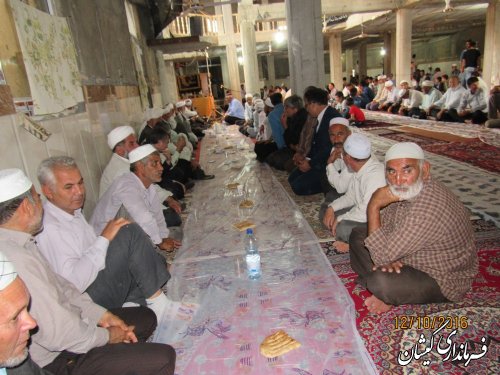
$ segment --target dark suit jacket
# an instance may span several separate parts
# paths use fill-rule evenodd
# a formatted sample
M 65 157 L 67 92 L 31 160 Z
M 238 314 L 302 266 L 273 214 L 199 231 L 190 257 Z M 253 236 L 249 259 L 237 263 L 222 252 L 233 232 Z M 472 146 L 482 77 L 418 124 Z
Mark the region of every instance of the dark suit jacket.
M 321 122 L 313 138 L 311 148 L 307 156 L 310 158 L 310 164 L 312 169 L 321 170 L 325 170 L 326 166 L 326 163 L 331 151 L 332 145 L 329 138 L 329 123 L 332 118 L 337 117 L 342 117 L 338 111 L 329 105 L 324 114 Z

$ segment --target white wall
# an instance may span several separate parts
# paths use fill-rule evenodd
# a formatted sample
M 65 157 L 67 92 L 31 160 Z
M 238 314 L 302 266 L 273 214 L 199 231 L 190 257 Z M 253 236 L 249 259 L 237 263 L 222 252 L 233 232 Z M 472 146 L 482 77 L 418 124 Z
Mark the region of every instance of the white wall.
M 137 131 L 140 124 L 142 113 L 139 96 L 122 99 L 88 104 L 86 112 L 58 119 L 48 120 L 41 123 L 52 135 L 46 142 L 39 140 L 21 127 L 22 117 L 16 115 L 0 116 L 0 169 L 13 168 L 21 168 L 33 182 L 40 193 L 39 185 L 36 176 L 36 169 L 42 160 L 51 156 L 64 155 L 72 156 L 77 162 L 85 182 L 87 192 L 84 210 L 87 217 L 91 215 L 98 198 L 100 176 L 111 155 L 106 140 L 106 135 L 112 128 L 129 122 Z

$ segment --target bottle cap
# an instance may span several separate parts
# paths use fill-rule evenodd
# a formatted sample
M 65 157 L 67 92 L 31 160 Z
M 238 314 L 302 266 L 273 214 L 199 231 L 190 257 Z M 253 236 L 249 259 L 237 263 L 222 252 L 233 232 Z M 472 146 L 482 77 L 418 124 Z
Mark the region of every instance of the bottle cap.
M 246 231 L 247 236 L 249 234 L 253 234 L 253 229 L 252 228 L 248 228 Z

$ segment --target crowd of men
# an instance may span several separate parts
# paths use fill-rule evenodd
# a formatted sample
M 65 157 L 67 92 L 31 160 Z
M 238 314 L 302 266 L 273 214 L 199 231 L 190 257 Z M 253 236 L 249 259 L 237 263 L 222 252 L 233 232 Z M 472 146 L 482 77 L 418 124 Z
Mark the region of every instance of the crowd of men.
M 138 138 L 133 128 L 125 125 L 113 129 L 106 137 L 112 156 L 101 177 L 99 200 L 88 222 L 82 212 L 86 196 L 85 182 L 75 159 L 65 156 L 51 157 L 41 162 L 36 172 L 45 200 L 44 204 L 32 183 L 20 169 L 0 170 L 0 374 L 174 374 L 175 352 L 170 345 L 155 343 L 154 332 L 170 302 L 163 290 L 171 277 L 163 254 L 181 247 L 184 229 L 180 215 L 184 195 L 197 181 L 214 178 L 202 170 L 193 155 L 208 124 L 193 111 L 189 100 L 145 110 L 143 127 Z M 225 122 L 239 126 L 241 132 L 255 139 L 255 153 L 259 161 L 289 172 L 288 182 L 296 195 L 325 194 L 318 218 L 334 237 L 337 252 L 350 252 L 352 269 L 358 274 L 358 282 L 373 294 L 364 302 L 372 313 L 382 313 L 399 304 L 459 301 L 470 288 L 477 269 L 477 258 L 468 211 L 451 191 L 431 177 L 430 166 L 421 148 L 413 143 L 399 143 L 389 148 L 382 162 L 373 154 L 370 139 L 357 129 L 355 115 L 345 116 L 331 103 L 331 90 L 310 86 L 302 96 L 274 92 L 264 100 L 247 93 L 245 105 L 228 93 Z M 434 88 L 422 95 L 419 107 L 417 90 L 405 88 L 403 98 L 416 106 L 399 103 L 396 88 L 382 77 L 383 86 L 367 105 L 374 110 L 388 110 L 403 114 L 422 113 L 421 103 L 428 103 L 428 113 L 443 118 L 460 114 L 441 107 L 476 95 L 474 77 L 468 78 L 469 88 L 465 91 L 455 79 L 445 95 L 431 102 L 424 99 Z M 357 95 L 352 87 L 348 95 Z

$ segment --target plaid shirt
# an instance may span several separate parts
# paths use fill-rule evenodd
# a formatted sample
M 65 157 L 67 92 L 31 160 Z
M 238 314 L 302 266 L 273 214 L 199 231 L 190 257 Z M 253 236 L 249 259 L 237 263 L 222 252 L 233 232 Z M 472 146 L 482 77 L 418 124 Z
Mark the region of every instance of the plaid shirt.
M 451 301 L 460 300 L 470 288 L 474 277 L 477 273 L 478 263 L 472 228 L 467 210 L 454 194 L 439 182 L 429 181 L 424 184 L 424 188 L 419 195 L 412 200 L 393 203 L 381 211 L 381 227 L 375 231 L 365 240 L 365 244 L 369 251 L 375 265 L 383 265 L 399 260 L 404 264 L 424 272 L 428 274 L 436 280 L 444 296 Z

